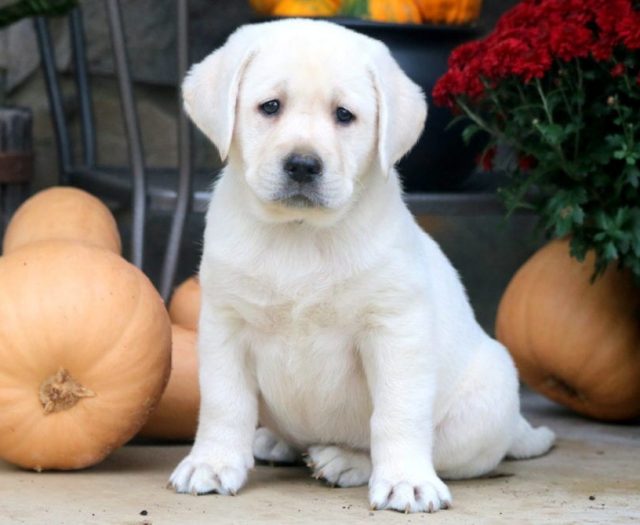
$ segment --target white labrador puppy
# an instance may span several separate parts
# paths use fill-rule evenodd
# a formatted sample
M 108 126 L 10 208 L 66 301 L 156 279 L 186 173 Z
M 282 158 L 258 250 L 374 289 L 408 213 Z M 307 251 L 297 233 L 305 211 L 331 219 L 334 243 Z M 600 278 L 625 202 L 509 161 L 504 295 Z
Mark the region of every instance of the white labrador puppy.
M 422 91 L 404 74 L 383 44 L 329 22 L 292 19 L 242 27 L 219 49 L 192 68 L 183 85 L 186 111 L 228 162 L 215 187 L 207 216 L 200 276 L 203 294 L 199 333 L 201 403 L 199 428 L 192 451 L 176 468 L 169 481 L 178 492 L 235 494 L 244 484 L 255 457 L 286 462 L 305 450 L 315 475 L 341 487 L 368 483 L 371 507 L 407 511 L 433 511 L 450 506 L 451 494 L 440 478 L 468 478 L 489 472 L 507 455 L 518 458 L 540 455 L 550 449 L 555 435 L 546 428 L 532 429 L 520 414 L 516 371 L 506 350 L 479 327 L 456 272 L 434 241 L 418 227 L 403 201 L 395 163 L 414 145 L 423 128 L 427 109 Z

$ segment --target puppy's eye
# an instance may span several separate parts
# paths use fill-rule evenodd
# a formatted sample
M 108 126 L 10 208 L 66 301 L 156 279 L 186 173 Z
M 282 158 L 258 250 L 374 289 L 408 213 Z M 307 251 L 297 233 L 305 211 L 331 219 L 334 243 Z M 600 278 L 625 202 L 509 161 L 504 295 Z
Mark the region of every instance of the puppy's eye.
M 279 111 L 280 107 L 280 102 L 276 99 L 267 101 L 259 106 L 261 112 L 262 112 L 266 115 L 274 115 Z
M 354 115 L 348 110 L 343 107 L 338 107 L 336 111 L 336 117 L 338 121 L 339 122 L 345 124 L 355 120 L 355 115 Z

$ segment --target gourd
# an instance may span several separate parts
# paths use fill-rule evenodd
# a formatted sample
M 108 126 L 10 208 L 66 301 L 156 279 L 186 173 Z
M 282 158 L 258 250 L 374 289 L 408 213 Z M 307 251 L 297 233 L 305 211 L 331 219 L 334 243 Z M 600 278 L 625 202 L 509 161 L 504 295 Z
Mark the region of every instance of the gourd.
M 308 16 L 311 17 L 328 17 L 336 15 L 340 6 L 340 2 L 335 0 L 279 0 L 270 13 L 275 16 L 302 17 Z
M 200 398 L 198 377 L 197 334 L 178 325 L 172 325 L 172 368 L 169 381 L 157 407 L 150 416 L 138 435 L 141 437 L 168 440 L 190 440 L 194 439 L 197 426 Z
M 35 241 L 47 239 L 61 239 L 81 241 L 104 248 L 118 254 L 121 254 L 121 241 L 116 222 L 109 209 L 98 199 L 85 191 L 70 187 L 54 187 L 39 192 L 25 201 L 14 214 L 7 228 L 3 242 L 3 253 L 7 254 Z
M 169 312 L 172 322 L 190 330 L 197 331 L 201 304 L 201 288 L 197 275 L 186 280 L 177 287 L 174 292 L 169 305 Z
M 392 1 L 376 0 L 345 0 L 342 5 L 341 14 L 347 16 L 351 16 L 370 19 L 375 21 L 401 23 L 414 23 L 418 24 L 422 22 L 422 16 L 415 0 L 396 0 Z
M 479 17 L 482 5 L 482 0 L 414 0 L 421 14 L 423 21 L 427 22 L 451 24 L 463 24 L 471 22 Z
M 169 376 L 171 361 L 171 324 L 162 299 L 142 272 L 119 256 L 107 250 L 76 241 L 47 240 L 30 243 L 0 258 L 0 409 L 0 457 L 21 467 L 35 470 L 83 468 L 97 463 L 137 433 L 160 398 Z
M 594 269 L 594 255 L 590 253 L 583 264 L 570 257 L 568 240 L 556 240 L 543 247 L 522 266 L 510 282 L 499 305 L 496 327 L 496 336 L 511 352 L 523 381 L 533 389 L 582 414 L 604 420 L 619 420 L 640 416 L 640 291 L 629 273 L 611 267 L 592 284 L 590 279 Z

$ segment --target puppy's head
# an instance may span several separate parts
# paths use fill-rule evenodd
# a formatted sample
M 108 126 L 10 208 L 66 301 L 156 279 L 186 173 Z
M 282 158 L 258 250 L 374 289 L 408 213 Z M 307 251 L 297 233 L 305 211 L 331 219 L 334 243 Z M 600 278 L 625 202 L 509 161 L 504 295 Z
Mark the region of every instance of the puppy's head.
M 289 20 L 245 26 L 236 31 L 224 45 L 191 69 L 183 84 L 185 108 L 194 122 L 213 141 L 223 160 L 227 159 L 243 179 L 249 191 L 254 211 L 264 220 L 276 222 L 305 221 L 319 225 L 335 223 L 357 198 L 368 177 L 387 176 L 395 164 L 416 142 L 422 130 L 426 116 L 426 104 L 422 92 L 402 71 L 382 43 L 331 23 L 307 20 Z

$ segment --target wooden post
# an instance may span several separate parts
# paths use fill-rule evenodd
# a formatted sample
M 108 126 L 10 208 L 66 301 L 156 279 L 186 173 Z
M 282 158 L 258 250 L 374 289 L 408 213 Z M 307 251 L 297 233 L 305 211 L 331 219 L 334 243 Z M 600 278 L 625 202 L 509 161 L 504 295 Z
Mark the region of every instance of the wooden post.
M 17 107 L 0 107 L 0 243 L 7 225 L 12 215 L 27 195 L 33 171 L 32 134 L 32 113 L 30 109 Z

